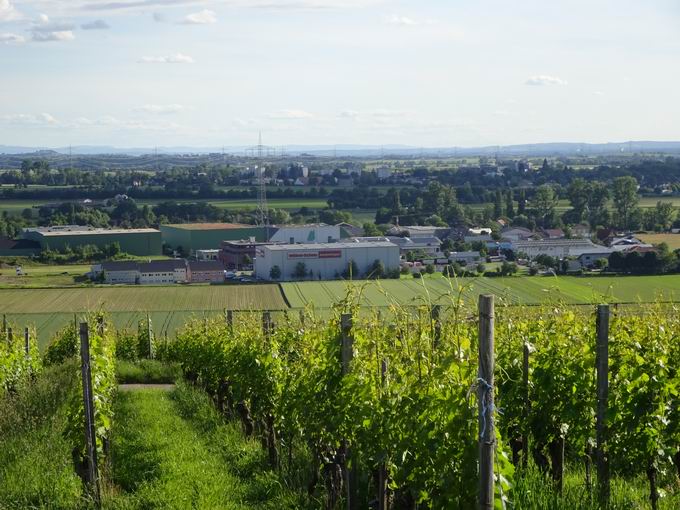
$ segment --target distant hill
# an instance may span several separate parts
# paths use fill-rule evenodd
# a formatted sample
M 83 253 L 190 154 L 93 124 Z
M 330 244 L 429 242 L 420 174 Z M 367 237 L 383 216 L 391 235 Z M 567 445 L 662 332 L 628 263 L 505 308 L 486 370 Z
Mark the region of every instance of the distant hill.
M 596 156 L 651 153 L 658 154 L 680 155 L 680 142 L 670 141 L 629 141 L 597 144 L 564 142 L 478 147 L 418 147 L 403 145 L 293 145 L 268 148 L 265 152 L 268 157 L 276 159 L 316 157 L 351 157 L 364 158 L 387 157 L 457 157 L 491 156 L 534 157 L 567 156 Z M 109 168 L 133 168 L 146 169 L 167 168 L 175 166 L 192 166 L 203 163 L 214 164 L 239 160 L 248 155 L 253 155 L 252 149 L 244 146 L 216 147 L 191 147 L 121 148 L 110 146 L 83 146 L 44 148 L 0 145 L 0 168 L 19 168 L 23 159 L 47 159 L 54 167 L 67 167 L 72 160 L 75 167 L 96 169 Z

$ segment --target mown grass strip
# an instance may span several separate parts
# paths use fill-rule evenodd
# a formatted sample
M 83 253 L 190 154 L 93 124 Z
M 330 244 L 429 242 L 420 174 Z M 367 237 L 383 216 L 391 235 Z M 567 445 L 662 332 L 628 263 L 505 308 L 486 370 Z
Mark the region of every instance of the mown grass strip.
M 113 481 L 119 490 L 113 490 L 107 497 L 107 508 L 154 509 L 219 508 L 223 509 L 282 508 L 299 508 L 295 497 L 282 487 L 276 476 L 264 468 L 264 459 L 259 443 L 246 440 L 236 425 L 223 423 L 206 396 L 197 390 L 181 385 L 173 392 L 154 390 L 142 390 L 118 393 L 116 405 L 116 421 L 113 440 Z

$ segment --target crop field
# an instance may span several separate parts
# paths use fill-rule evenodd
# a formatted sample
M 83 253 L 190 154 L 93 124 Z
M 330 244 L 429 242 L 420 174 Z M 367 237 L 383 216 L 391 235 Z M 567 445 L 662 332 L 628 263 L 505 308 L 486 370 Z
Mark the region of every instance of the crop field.
M 346 294 L 349 286 L 362 287 L 362 302 L 367 306 L 379 306 L 421 304 L 429 302 L 444 304 L 463 287 L 468 298 L 474 300 L 478 294 L 493 293 L 508 304 L 538 304 L 548 302 L 561 302 L 567 304 L 585 304 L 603 301 L 626 303 L 664 301 L 677 299 L 680 294 L 680 275 L 663 276 L 611 277 L 541 277 L 465 278 L 454 280 L 442 278 L 387 280 L 376 282 L 351 283 L 338 281 L 318 282 L 291 282 L 281 284 L 288 301 L 293 308 L 309 306 L 320 308 L 328 307 Z
M 666 243 L 671 250 L 680 249 L 680 234 L 662 233 L 653 233 L 649 234 L 641 234 L 636 236 L 646 243 L 655 244 Z
M 678 300 L 680 293 L 680 275 L 662 276 L 592 277 L 528 277 L 448 279 L 443 277 L 433 278 L 351 282 L 336 281 L 314 282 L 288 282 L 277 285 L 249 285 L 158 287 L 145 286 L 0 289 L 0 311 L 21 326 L 35 325 L 41 346 L 55 332 L 72 320 L 75 314 L 102 309 L 110 315 L 117 328 L 133 329 L 149 312 L 156 334 L 172 336 L 191 317 L 209 317 L 230 309 L 235 311 L 296 309 L 310 307 L 322 311 L 331 307 L 346 295 L 349 288 L 360 289 L 363 307 L 386 307 L 392 305 L 417 305 L 431 303 L 447 304 L 462 288 L 466 299 L 472 304 L 480 293 L 494 293 L 501 303 L 511 305 L 534 305 L 547 303 L 584 304 L 600 302 L 629 303 Z
M 226 309 L 239 310 L 285 309 L 286 304 L 277 285 L 261 285 L 239 286 L 226 286 L 160 287 L 111 287 L 48 289 L 0 289 L 0 312 L 22 327 L 32 325 L 36 327 L 39 342 L 43 346 L 53 333 L 72 320 L 75 314 L 102 309 L 110 314 L 117 328 L 135 328 L 138 321 L 150 314 L 157 334 L 172 336 L 178 328 L 194 315 L 200 317 L 221 313 Z

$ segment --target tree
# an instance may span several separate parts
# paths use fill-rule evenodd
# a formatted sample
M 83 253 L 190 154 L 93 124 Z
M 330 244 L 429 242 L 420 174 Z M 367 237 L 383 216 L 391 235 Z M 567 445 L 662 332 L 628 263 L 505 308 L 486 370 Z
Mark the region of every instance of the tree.
M 609 197 L 609 189 L 604 183 L 594 182 L 589 184 L 588 189 L 588 201 L 587 205 L 588 213 L 588 221 L 591 227 L 595 227 L 599 225 L 605 226 L 609 224 L 610 220 L 610 214 L 607 205 Z
M 274 265 L 270 270 L 270 274 L 269 275 L 272 280 L 277 280 L 281 278 L 281 270 L 279 266 L 278 265 Z
M 526 194 L 524 189 L 520 189 L 519 193 L 518 202 L 517 214 L 520 215 L 525 215 L 526 213 Z
M 502 193 L 500 189 L 497 189 L 495 193 L 494 208 L 494 215 L 495 219 L 497 219 L 501 217 L 503 212 L 502 201 Z
M 506 193 L 505 197 L 506 205 L 505 212 L 507 217 L 512 219 L 515 215 L 512 190 L 508 190 Z
M 367 222 L 365 223 L 364 223 L 362 227 L 364 232 L 364 235 L 369 237 L 380 236 L 382 235 L 382 233 L 377 227 L 374 223 Z
M 606 268 L 608 266 L 609 262 L 607 258 L 598 258 L 594 263 L 595 268 L 602 270 Z
M 638 197 L 637 193 L 638 185 L 637 181 L 634 177 L 628 176 L 614 178 L 612 189 L 613 199 L 618 218 L 617 222 L 618 226 L 627 229 L 631 228 L 631 217 L 638 203 Z
M 427 274 L 433 274 L 435 271 L 435 266 L 432 264 L 427 264 L 425 270 Z
M 306 277 L 307 275 L 307 270 L 306 265 L 305 263 L 300 261 L 296 265 L 294 271 L 292 275 L 295 278 L 301 279 Z
M 516 264 L 513 262 L 504 261 L 500 267 L 500 271 L 503 276 L 508 276 L 512 275 L 516 273 L 518 269 Z
M 588 206 L 589 196 L 589 191 L 590 191 L 588 183 L 583 178 L 575 178 L 570 184 L 567 190 L 567 196 L 571 204 L 573 213 L 573 218 L 578 222 L 582 221 Z
M 519 197 L 517 201 L 517 216 L 524 216 L 527 211 L 527 196 L 525 191 L 522 188 L 519 192 Z
M 554 214 L 554 209 L 557 201 L 554 189 L 549 185 L 542 185 L 537 188 L 533 201 L 535 214 L 538 222 L 540 222 L 545 228 Z
M 385 277 L 385 269 L 384 265 L 382 261 L 378 259 L 376 259 L 369 268 L 367 273 L 367 277 L 379 279 Z
M 479 263 L 476 267 L 476 270 L 478 274 L 482 274 L 486 271 L 486 267 L 483 263 Z
M 348 279 L 355 279 L 360 277 L 360 271 L 358 266 L 356 262 L 352 259 L 348 264 L 348 265 L 342 276 Z
M 269 212 L 269 218 L 272 224 L 277 224 L 281 225 L 290 223 L 291 219 L 290 214 L 286 210 L 280 209 L 271 209 Z
M 661 230 L 665 231 L 669 230 L 675 218 L 676 214 L 675 208 L 672 203 L 658 201 L 654 209 L 655 226 L 658 226 Z

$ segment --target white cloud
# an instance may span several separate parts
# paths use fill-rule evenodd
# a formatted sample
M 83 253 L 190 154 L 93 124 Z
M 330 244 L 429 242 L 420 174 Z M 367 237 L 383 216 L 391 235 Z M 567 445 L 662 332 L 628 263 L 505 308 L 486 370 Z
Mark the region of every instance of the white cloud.
M 603 96 L 605 95 L 604 92 L 600 91 L 594 91 L 593 94 L 599 96 Z
M 55 117 L 48 113 L 30 114 L 20 113 L 18 114 L 9 114 L 0 116 L 0 121 L 11 124 L 32 125 L 46 125 L 51 126 L 59 124 L 59 123 Z
M 551 76 L 545 75 L 536 75 L 527 79 L 525 82 L 526 85 L 535 86 L 565 85 L 567 84 L 567 82 L 558 77 Z
M 159 12 L 154 12 L 152 15 L 153 18 L 155 22 L 162 23 L 167 21 L 166 17 L 163 13 Z
M 208 9 L 204 9 L 204 10 L 197 12 L 189 14 L 182 20 L 182 24 L 194 25 L 209 24 L 213 24 L 217 22 L 217 17 L 215 12 Z
M 276 120 L 295 120 L 308 119 L 314 117 L 313 114 L 302 110 L 288 109 L 282 109 L 272 113 L 267 116 L 268 118 Z
M 147 104 L 135 109 L 137 111 L 146 113 L 157 114 L 172 114 L 177 113 L 183 110 L 184 108 L 182 105 L 178 104 L 156 105 L 158 104 Z
M 10 21 L 22 18 L 20 14 L 16 9 L 10 2 L 9 0 L 0 0 L 0 21 Z
M 360 112 L 353 110 L 344 110 L 346 111 L 342 111 L 339 115 L 339 117 L 344 118 L 355 119 L 359 117 L 361 115 Z
M 94 21 L 82 24 L 80 29 L 87 30 L 105 30 L 111 28 L 109 24 L 103 20 L 99 19 Z
M 163 56 L 145 56 L 138 60 L 138 63 L 149 64 L 194 64 L 194 59 L 187 55 L 181 53 L 177 53 L 173 55 Z
M 410 17 L 397 15 L 393 15 L 387 19 L 387 23 L 392 25 L 407 26 L 414 26 L 420 23 Z
M 75 39 L 75 36 L 72 31 L 68 30 L 64 31 L 50 31 L 46 32 L 44 31 L 32 32 L 32 40 L 36 42 L 70 41 Z
M 20 44 L 25 42 L 26 38 L 22 35 L 11 33 L 0 33 L 0 43 L 9 44 Z
M 40 14 L 37 20 L 30 29 L 32 40 L 36 42 L 69 41 L 76 39 L 72 31 L 76 28 L 72 23 L 64 22 L 51 22 L 49 18 L 46 14 Z
M 403 117 L 410 114 L 410 112 L 401 110 L 381 109 L 375 109 L 373 110 L 358 111 L 354 110 L 347 110 L 340 112 L 339 117 L 357 120 L 366 120 L 370 119 L 374 120 L 379 119 L 386 119 Z
M 224 0 L 220 2 L 231 7 L 282 10 L 307 10 L 353 8 L 361 8 L 379 3 L 384 0 Z M 73 1 L 76 8 L 87 11 L 104 11 L 144 9 L 156 7 L 160 8 L 174 6 L 200 4 L 205 2 L 201 0 L 87 0 L 83 1 Z

